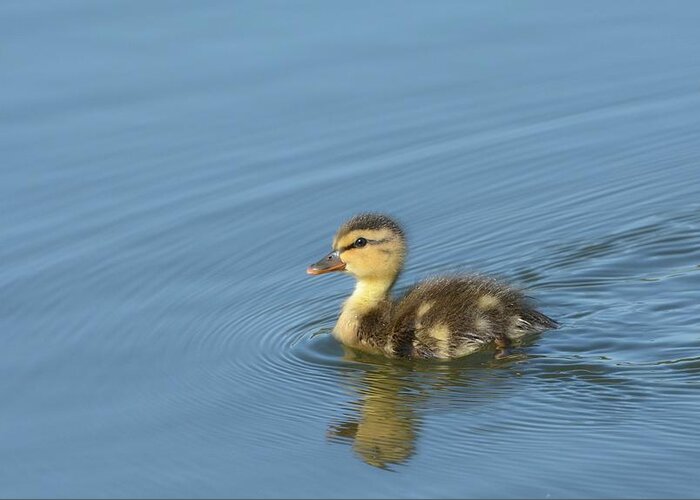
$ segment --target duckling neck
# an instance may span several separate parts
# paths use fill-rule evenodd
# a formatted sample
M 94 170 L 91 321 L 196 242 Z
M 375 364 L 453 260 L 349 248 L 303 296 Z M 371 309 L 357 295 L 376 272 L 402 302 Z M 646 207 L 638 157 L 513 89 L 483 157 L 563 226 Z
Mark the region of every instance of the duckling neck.
M 333 333 L 337 339 L 346 345 L 362 347 L 358 335 L 362 318 L 373 310 L 389 301 L 389 293 L 393 284 L 393 280 L 359 280 L 356 285 L 355 290 L 345 303 Z
M 382 280 L 361 280 L 357 282 L 354 292 L 346 302 L 346 306 L 351 305 L 355 308 L 371 310 L 380 303 L 388 299 L 390 290 L 394 281 Z

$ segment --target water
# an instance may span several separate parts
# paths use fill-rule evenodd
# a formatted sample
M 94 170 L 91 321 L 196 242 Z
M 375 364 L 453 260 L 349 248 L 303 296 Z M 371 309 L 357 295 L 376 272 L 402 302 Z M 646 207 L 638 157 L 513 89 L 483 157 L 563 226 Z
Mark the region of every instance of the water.
M 375 4 L 20 1 L 0 3 L 2 79 L 0 97 L 0 260 L 0 492 L 1 496 L 506 497 L 689 497 L 699 495 L 700 381 L 700 29 L 699 3 L 382 3 Z M 364 210 L 386 210 L 405 222 L 411 254 L 398 288 L 436 273 L 477 270 L 502 277 L 524 288 L 563 328 L 529 339 L 503 360 L 488 352 L 450 363 L 402 363 L 347 353 L 328 335 L 352 281 L 342 276 L 307 277 L 305 267 L 327 251 L 332 233 L 346 217 Z

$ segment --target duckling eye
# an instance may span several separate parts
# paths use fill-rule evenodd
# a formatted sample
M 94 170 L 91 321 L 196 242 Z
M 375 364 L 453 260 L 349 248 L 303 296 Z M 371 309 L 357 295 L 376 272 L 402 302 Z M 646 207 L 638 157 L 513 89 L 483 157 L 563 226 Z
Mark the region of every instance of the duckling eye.
M 367 239 L 361 237 L 357 239 L 356 240 L 353 245 L 356 248 L 360 248 L 364 247 L 367 243 Z

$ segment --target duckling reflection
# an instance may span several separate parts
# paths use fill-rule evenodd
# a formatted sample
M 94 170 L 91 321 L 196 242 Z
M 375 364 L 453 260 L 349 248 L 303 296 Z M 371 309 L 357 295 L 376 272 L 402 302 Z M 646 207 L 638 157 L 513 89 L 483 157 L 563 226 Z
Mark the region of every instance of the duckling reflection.
M 353 450 L 364 461 L 370 465 L 385 469 L 405 462 L 414 454 L 419 418 L 415 410 L 416 395 L 411 393 L 411 382 L 398 376 L 395 370 L 384 369 L 374 372 L 367 372 L 363 375 L 361 394 L 356 403 L 358 415 L 350 417 L 345 421 L 337 425 L 330 425 L 329 438 L 337 440 L 348 440 L 352 442 Z
M 453 365 L 435 364 L 428 366 L 407 362 L 379 363 L 374 359 L 370 361 L 368 369 L 348 374 L 348 385 L 355 388 L 358 398 L 351 405 L 352 411 L 343 421 L 330 424 L 327 436 L 332 441 L 350 443 L 354 451 L 364 462 L 375 467 L 390 470 L 395 466 L 407 462 L 416 452 L 416 442 L 422 426 L 422 414 L 426 411 L 440 411 L 445 408 L 453 409 L 455 404 L 466 404 L 483 399 L 484 395 L 490 398 L 493 393 L 488 390 L 498 384 L 499 378 L 480 376 L 496 367 L 503 367 L 520 358 L 516 353 L 507 359 L 493 359 L 493 353 L 486 353 L 481 360 L 474 359 L 470 364 L 458 363 Z M 346 359 L 365 361 L 373 356 L 346 350 Z M 465 392 L 466 386 L 472 386 L 469 376 L 478 374 L 483 386 L 477 385 Z

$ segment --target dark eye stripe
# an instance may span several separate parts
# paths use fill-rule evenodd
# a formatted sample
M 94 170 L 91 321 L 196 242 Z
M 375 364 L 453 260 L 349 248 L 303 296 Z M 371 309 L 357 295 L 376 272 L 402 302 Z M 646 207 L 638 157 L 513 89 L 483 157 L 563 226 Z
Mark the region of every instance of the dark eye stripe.
M 389 239 L 383 239 L 379 240 L 367 240 L 368 244 L 376 245 L 377 244 L 385 243 L 389 241 Z
M 385 243 L 389 241 L 389 239 L 374 240 L 366 239 L 368 245 L 375 245 Z M 338 250 L 340 252 L 344 252 L 355 247 L 354 242 L 350 244 L 343 247 Z

